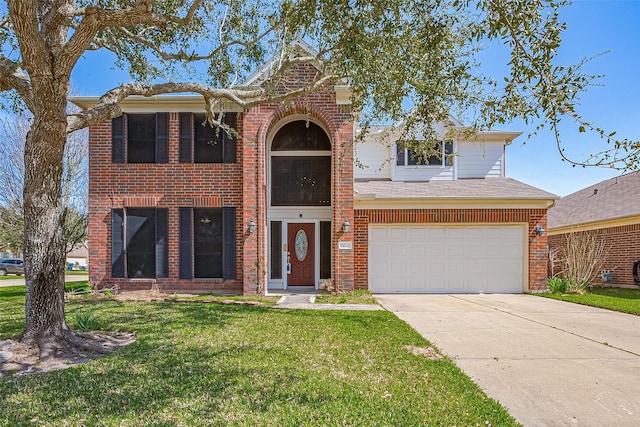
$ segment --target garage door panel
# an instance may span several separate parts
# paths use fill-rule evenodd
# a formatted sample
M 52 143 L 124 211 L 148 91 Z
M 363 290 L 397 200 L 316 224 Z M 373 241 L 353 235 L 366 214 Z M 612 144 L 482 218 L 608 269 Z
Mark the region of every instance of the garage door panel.
M 445 256 L 446 254 L 446 248 L 441 244 L 429 243 L 427 246 L 427 251 L 428 255 L 432 257 L 441 256 Z
M 448 246 L 445 246 L 446 250 L 446 255 L 449 257 L 459 257 L 464 255 L 465 253 L 465 246 L 462 244 L 457 242 L 455 243 L 449 243 Z M 443 243 L 443 245 L 447 245 L 447 243 Z
M 411 243 L 409 247 L 409 255 L 413 257 L 415 256 L 420 257 L 425 257 L 427 252 L 427 248 L 426 245 L 419 243 Z
M 524 244 L 525 226 L 487 226 L 481 225 L 459 226 L 409 225 L 382 226 L 371 225 L 369 231 L 369 287 L 374 292 L 522 292 L 526 248 Z
M 416 241 L 420 242 L 425 240 L 427 237 L 427 230 L 423 228 L 412 227 L 407 230 L 407 241 Z
M 426 269 L 429 275 L 438 275 L 438 276 L 445 272 L 446 267 L 444 263 L 429 263 Z
M 388 255 L 392 257 L 402 257 L 406 256 L 407 252 L 407 248 L 406 244 L 390 243 L 388 245 Z
M 387 246 L 383 244 L 379 244 L 374 246 L 370 246 L 369 251 L 369 257 L 371 258 L 380 259 L 384 259 L 388 254 Z
M 464 231 L 464 238 L 466 239 L 479 240 L 484 238 L 485 236 L 485 229 L 476 227 L 469 227 L 463 229 Z
M 411 262 L 409 265 L 409 272 L 412 277 L 418 275 L 422 275 L 426 274 L 425 264 L 424 263 L 416 262 Z
M 405 228 L 394 227 L 392 228 L 391 228 L 388 234 L 389 239 L 393 241 L 400 240 L 406 241 L 407 237 L 407 232 L 409 231 Z
M 403 277 L 403 278 L 408 276 L 408 267 L 406 262 L 398 260 L 398 262 L 393 262 L 390 267 L 389 272 L 397 277 Z
M 446 231 L 446 238 L 449 239 L 456 239 L 461 240 L 465 238 L 465 229 L 463 228 L 447 228 Z
M 369 236 L 370 240 L 373 240 L 378 241 L 386 239 L 387 237 L 388 230 L 385 228 L 374 227 L 369 229 Z

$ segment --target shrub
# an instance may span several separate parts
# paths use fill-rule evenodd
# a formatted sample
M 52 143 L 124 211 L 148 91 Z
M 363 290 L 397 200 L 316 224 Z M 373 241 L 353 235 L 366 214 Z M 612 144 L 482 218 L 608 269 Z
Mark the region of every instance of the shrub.
M 597 233 L 583 232 L 571 232 L 564 238 L 563 246 L 550 252 L 549 259 L 552 272 L 552 279 L 558 278 L 562 278 L 566 287 L 565 293 L 582 293 L 592 281 L 601 271 L 607 256 L 608 248 L 604 240 Z M 554 282 L 552 286 L 562 286 Z M 555 271 L 556 267 L 560 270 L 556 273 Z
M 566 293 L 567 291 L 567 283 L 564 278 L 556 277 L 552 277 L 547 280 L 547 288 L 549 292 L 556 293 Z

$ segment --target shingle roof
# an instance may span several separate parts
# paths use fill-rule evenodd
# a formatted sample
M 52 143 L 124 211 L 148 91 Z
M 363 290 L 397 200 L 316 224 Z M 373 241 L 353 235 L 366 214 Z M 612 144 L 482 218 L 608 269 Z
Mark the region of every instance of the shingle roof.
M 464 199 L 501 199 L 506 200 L 510 199 L 529 200 L 553 200 L 559 197 L 555 195 L 510 178 L 488 178 L 483 179 L 435 180 L 424 182 L 376 181 L 356 181 L 354 186 L 357 198 L 364 199 L 368 198 L 383 199 L 439 199 L 443 200 Z
M 548 229 L 627 217 L 636 215 L 640 215 L 640 173 L 634 172 L 615 178 L 611 178 L 568 195 L 558 200 L 553 208 L 548 211 Z

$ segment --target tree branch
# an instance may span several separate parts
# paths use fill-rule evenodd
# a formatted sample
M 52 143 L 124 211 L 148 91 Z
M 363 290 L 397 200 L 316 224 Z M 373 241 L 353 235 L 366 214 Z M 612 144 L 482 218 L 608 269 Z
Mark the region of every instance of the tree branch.
M 183 18 L 172 16 L 162 16 L 153 12 L 154 0 L 137 0 L 133 8 L 118 10 L 110 10 L 92 6 L 82 9 L 77 9 L 72 13 L 76 16 L 84 16 L 73 35 L 66 45 L 59 59 L 59 65 L 62 73 L 70 73 L 78 60 L 94 41 L 95 36 L 99 30 L 106 27 L 123 28 L 139 25 L 147 25 L 162 28 L 166 27 L 169 23 L 175 23 L 186 26 L 191 22 L 196 11 L 201 4 L 203 0 L 194 0 Z
M 19 64 L 4 57 L 0 57 L 0 91 L 16 90 L 25 103 L 30 109 L 33 105 L 33 94 L 30 81 Z
M 39 32 L 36 8 L 38 2 L 31 0 L 8 0 L 7 2 L 9 13 L 12 19 L 13 29 L 20 46 L 21 60 L 31 79 L 35 81 L 44 81 L 49 79 L 43 79 L 38 77 L 51 71 L 48 67 L 42 67 L 43 58 L 49 58 L 49 53 L 46 48 L 44 41 L 41 37 Z
M 245 41 L 235 40 L 226 43 L 222 43 L 208 54 L 206 55 L 200 55 L 188 54 L 183 51 L 172 53 L 163 51 L 154 43 L 147 39 L 124 28 L 116 29 L 126 36 L 150 49 L 164 60 L 197 61 L 212 59 L 226 49 L 235 46 L 241 46 L 246 48 L 255 45 L 272 32 L 275 26 L 270 26 L 267 30 L 250 40 Z M 108 46 L 106 46 L 102 43 L 100 43 L 101 46 L 110 50 Z
M 291 99 L 315 91 L 337 77 L 333 75 L 327 75 L 315 81 L 310 85 L 275 95 L 268 95 L 265 89 L 261 88 L 251 89 L 216 89 L 197 83 L 167 83 L 152 85 L 136 83 L 128 83 L 112 90 L 100 97 L 95 107 L 85 111 L 68 115 L 67 128 L 68 133 L 120 116 L 122 112 L 118 104 L 129 96 L 143 96 L 148 97 L 161 94 L 176 93 L 199 93 L 204 99 L 206 112 L 211 124 L 221 124 L 214 117 L 214 107 L 219 100 L 226 99 L 245 109 L 250 108 L 255 105 L 268 102 L 275 103 Z

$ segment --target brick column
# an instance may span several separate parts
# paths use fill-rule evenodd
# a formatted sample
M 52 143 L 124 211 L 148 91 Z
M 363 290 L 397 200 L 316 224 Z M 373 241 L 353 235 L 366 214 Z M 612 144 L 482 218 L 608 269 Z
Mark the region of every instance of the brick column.
M 547 228 L 547 211 L 543 209 L 532 211 L 529 223 L 529 281 L 528 285 L 529 291 L 535 291 L 546 290 L 548 271 L 548 256 L 547 233 L 540 237 L 534 229 L 539 224 L 546 232 Z
M 353 122 L 345 121 L 333 136 L 332 161 L 333 213 L 332 217 L 333 231 L 333 252 L 332 275 L 335 289 L 341 291 L 354 291 L 354 240 L 355 224 L 353 202 L 354 191 L 353 186 Z M 343 233 L 343 223 L 346 219 L 352 227 L 347 233 Z M 340 243 L 350 248 L 340 249 Z
M 261 123 L 260 107 L 255 107 L 243 115 L 242 155 L 243 161 L 243 179 L 242 204 L 240 225 L 242 229 L 242 255 L 244 268 L 242 273 L 243 289 L 243 295 L 254 295 L 261 293 L 258 267 L 259 256 L 258 251 L 259 237 L 266 233 L 264 221 L 259 215 L 259 188 L 258 183 L 259 143 L 259 134 Z M 256 230 L 251 234 L 248 229 L 249 223 L 252 218 L 256 224 Z

